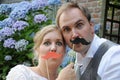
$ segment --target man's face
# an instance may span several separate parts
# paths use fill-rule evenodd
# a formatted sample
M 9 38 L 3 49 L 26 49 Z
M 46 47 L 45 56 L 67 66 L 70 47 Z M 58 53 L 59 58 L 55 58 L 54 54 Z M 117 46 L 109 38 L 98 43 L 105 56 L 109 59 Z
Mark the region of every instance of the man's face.
M 88 21 L 87 19 L 80 10 L 76 8 L 71 8 L 73 9 L 69 9 L 63 12 L 60 17 L 59 20 L 59 26 L 61 30 L 66 42 L 71 49 L 73 46 L 73 45 L 70 41 L 70 40 L 74 40 L 76 37 L 83 38 L 87 41 L 90 42 L 92 41 L 94 35 L 94 31 L 93 24 Z M 79 44 L 75 44 L 74 50 L 78 52 L 84 53 L 88 50 L 89 46 L 90 45 L 82 45 L 80 42 Z

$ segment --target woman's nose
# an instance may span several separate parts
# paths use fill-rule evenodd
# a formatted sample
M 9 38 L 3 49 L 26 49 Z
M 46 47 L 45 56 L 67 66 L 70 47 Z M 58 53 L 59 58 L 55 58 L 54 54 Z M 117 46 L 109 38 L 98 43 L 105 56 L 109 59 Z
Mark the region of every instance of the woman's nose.
M 51 45 L 51 50 L 49 51 L 53 52 L 56 52 L 56 45 L 54 44 Z

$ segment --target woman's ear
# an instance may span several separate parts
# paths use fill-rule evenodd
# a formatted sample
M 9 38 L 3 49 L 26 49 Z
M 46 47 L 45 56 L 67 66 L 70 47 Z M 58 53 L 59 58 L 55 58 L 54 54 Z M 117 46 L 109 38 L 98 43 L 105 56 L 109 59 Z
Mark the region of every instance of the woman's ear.
M 39 58 L 38 48 L 36 48 L 34 52 L 36 58 Z

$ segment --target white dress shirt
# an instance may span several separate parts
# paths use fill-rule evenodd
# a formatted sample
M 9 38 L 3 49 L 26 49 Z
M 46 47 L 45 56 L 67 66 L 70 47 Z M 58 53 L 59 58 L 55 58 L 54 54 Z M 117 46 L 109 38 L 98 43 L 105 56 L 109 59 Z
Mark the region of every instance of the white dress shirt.
M 98 73 L 98 74 L 101 79 L 102 80 L 120 80 L 120 45 L 116 45 L 114 46 L 113 46 L 107 51 L 106 52 L 103 56 L 100 62 L 97 73 Z M 80 53 L 76 53 L 76 60 L 75 64 L 76 63 L 75 65 L 76 67 L 81 66 L 80 69 L 81 74 L 84 72 L 91 59 L 91 57 L 92 59 L 94 55 L 97 50 L 102 43 L 106 41 L 106 39 L 102 38 L 100 38 L 96 35 L 95 35 L 90 47 L 85 57 L 83 58 Z

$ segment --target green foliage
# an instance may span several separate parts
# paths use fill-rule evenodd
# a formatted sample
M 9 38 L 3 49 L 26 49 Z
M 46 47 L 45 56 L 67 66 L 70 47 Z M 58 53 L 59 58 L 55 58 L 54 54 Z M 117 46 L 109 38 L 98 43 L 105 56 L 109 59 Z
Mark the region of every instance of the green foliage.
M 110 0 L 110 3 L 118 5 L 120 5 L 120 0 Z

